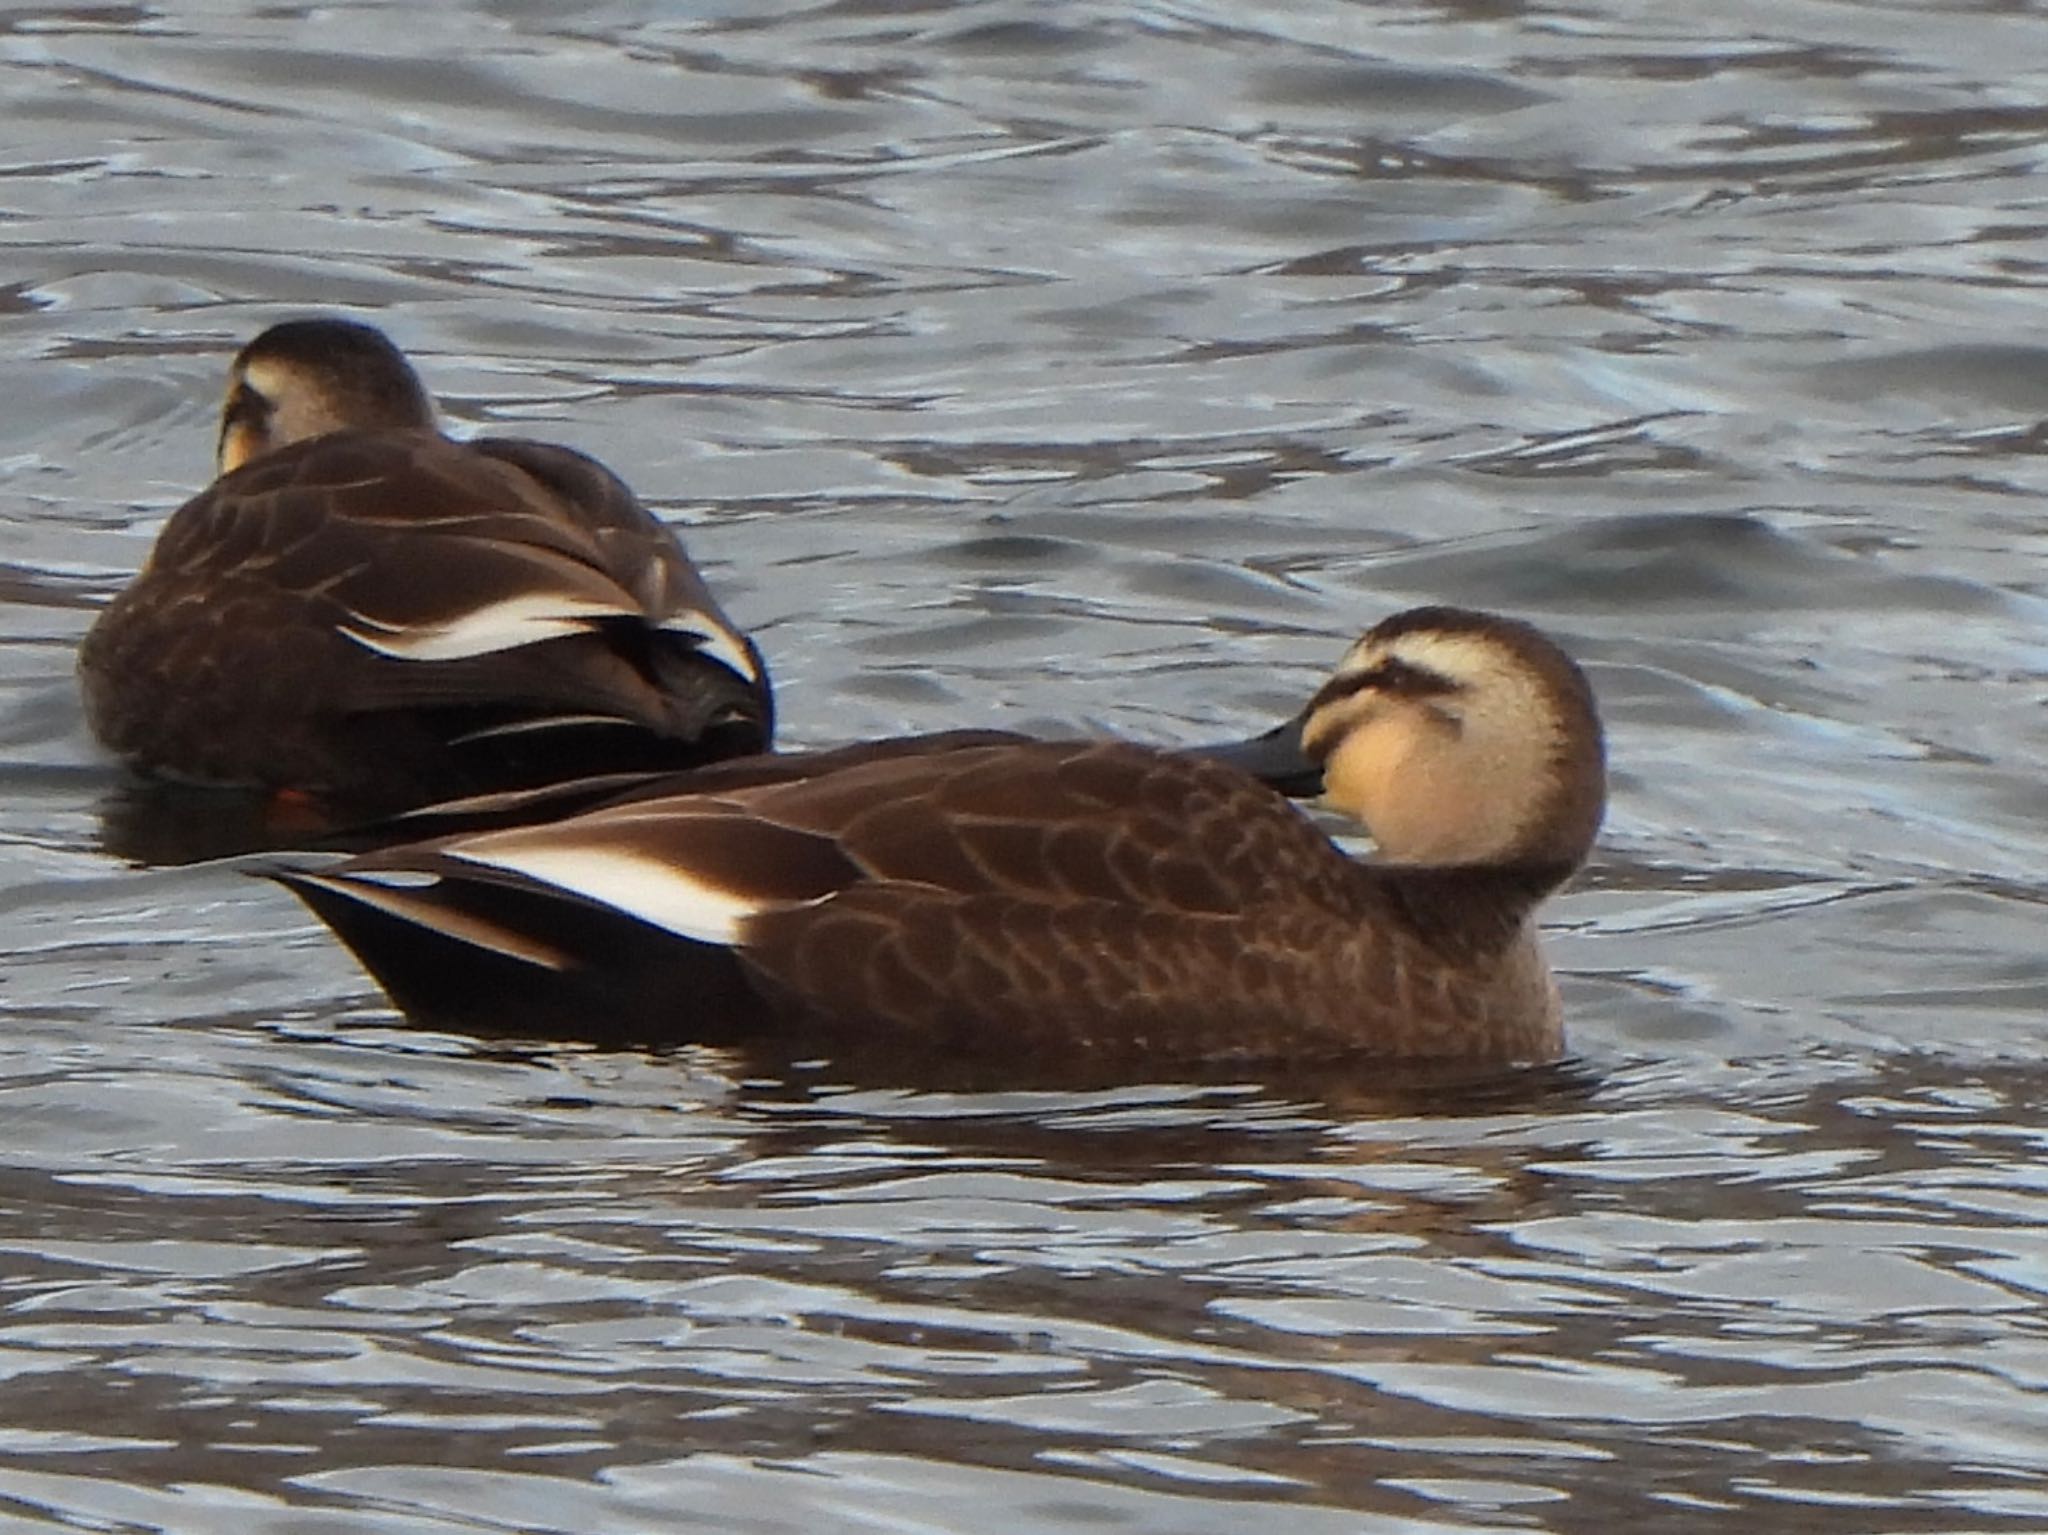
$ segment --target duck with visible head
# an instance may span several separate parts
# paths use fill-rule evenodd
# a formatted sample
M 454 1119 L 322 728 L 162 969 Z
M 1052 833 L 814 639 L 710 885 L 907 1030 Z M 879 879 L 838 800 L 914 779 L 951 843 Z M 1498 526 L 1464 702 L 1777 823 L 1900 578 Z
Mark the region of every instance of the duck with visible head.
M 102 742 L 152 777 L 296 793 L 351 816 L 601 772 L 679 769 L 768 747 L 772 732 L 771 686 L 756 646 L 725 617 L 676 537 L 604 466 L 566 447 L 506 438 L 457 443 L 437 430 L 432 402 L 404 355 L 374 327 L 332 318 L 277 324 L 235 357 L 221 414 L 215 483 L 170 516 L 142 573 L 102 612 L 80 649 L 87 718 Z
M 427 1022 L 618 1041 L 789 1042 L 883 1054 L 1112 1072 L 1256 1061 L 1296 1064 L 1349 1057 L 1547 1060 L 1563 1047 L 1559 996 L 1538 947 L 1534 910 L 1588 855 L 1605 803 L 1602 733 L 1592 693 L 1575 664 L 1532 627 L 1480 613 L 1429 607 L 1393 616 L 1359 640 L 1297 721 L 1266 739 L 1262 773 L 1320 768 L 1331 806 L 1363 822 L 1380 842 L 1378 861 L 1349 859 L 1269 786 L 1224 762 L 1115 742 L 1043 742 L 961 733 L 714 766 L 553 822 L 440 837 L 314 870 L 271 870 L 352 948 L 404 1011 Z

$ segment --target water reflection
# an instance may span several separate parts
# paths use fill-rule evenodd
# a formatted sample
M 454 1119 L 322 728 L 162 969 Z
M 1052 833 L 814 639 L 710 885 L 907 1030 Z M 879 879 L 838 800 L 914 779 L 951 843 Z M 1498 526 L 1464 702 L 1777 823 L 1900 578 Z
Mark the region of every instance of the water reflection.
M 99 844 L 110 857 L 141 865 L 170 866 L 230 858 L 254 852 L 324 847 L 336 836 L 337 828 L 311 814 L 311 807 L 279 803 L 266 793 L 135 781 L 125 782 L 98 800 Z
M 2016 1448 L 2042 1242 L 1998 1161 L 1955 1177 L 1955 1143 L 1996 1148 L 1996 1105 L 2025 1103 L 2036 1084 L 1928 1089 L 1919 1070 L 1747 1107 L 1617 1091 L 1352 1119 L 1269 1093 L 1168 1090 L 990 1097 L 741 1085 L 706 1060 L 572 1056 L 505 1060 L 308 1045 L 311 1089 L 243 1087 L 244 1128 L 284 1110 L 268 1158 L 191 1131 L 143 1165 L 8 1175 L 9 1203 L 47 1211 L 48 1228 L 29 1232 L 3 1343 L 30 1366 L 9 1399 L 85 1489 L 166 1457 L 194 1476 L 271 1466 L 295 1486 L 404 1487 L 430 1507 L 454 1485 L 517 1504 L 521 1460 L 537 1455 L 566 1498 L 766 1455 L 837 1475 L 856 1465 L 928 1465 L 927 1495 L 962 1475 L 1085 1473 L 1074 1498 L 1176 1502 L 1198 1487 L 1416 1515 L 1432 1501 L 1551 1500 L 1640 1519 L 1675 1500 L 1812 1499 L 1823 1530 L 1914 1506 L 1931 1477 L 1972 1501 L 1981 1478 L 1943 1466 Z M 458 1107 L 429 1085 L 443 1070 L 475 1084 Z

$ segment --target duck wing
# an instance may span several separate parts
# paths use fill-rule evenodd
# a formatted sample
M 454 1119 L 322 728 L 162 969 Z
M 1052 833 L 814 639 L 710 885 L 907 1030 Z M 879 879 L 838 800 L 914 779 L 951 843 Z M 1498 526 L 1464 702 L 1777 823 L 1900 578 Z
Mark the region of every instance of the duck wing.
M 558 819 L 532 820 L 577 786 L 469 802 L 486 816 L 507 809 L 522 823 L 437 838 L 356 859 L 340 873 L 397 871 L 529 880 L 702 942 L 741 943 L 749 918 L 795 898 L 808 903 L 862 886 L 909 887 L 1050 903 L 1101 901 L 1186 913 L 1233 916 L 1283 891 L 1349 910 L 1348 869 L 1324 837 L 1261 784 L 1212 764 L 1119 742 L 1048 742 L 963 730 L 808 754 L 741 759 L 658 780 L 604 782 L 610 802 Z M 786 888 L 784 870 L 813 870 Z
M 867 1038 L 934 1038 L 995 1023 L 1049 1046 L 1124 1041 L 1118 1022 L 1166 1020 L 1205 1054 L 1219 1053 L 1247 1009 L 1285 1015 L 1291 974 L 1358 911 L 1348 863 L 1267 788 L 1217 765 L 1117 743 L 985 743 L 968 738 L 915 751 L 910 742 L 782 761 L 776 778 L 748 783 L 743 762 L 682 780 L 699 791 L 638 797 L 552 823 L 446 838 L 365 856 L 324 870 L 271 871 L 336 930 L 407 1012 L 444 1022 L 573 1024 L 581 1036 L 715 1040 L 747 1037 L 791 1019 Z
M 360 825 L 323 847 L 362 850 L 557 821 L 605 806 L 692 794 L 712 794 L 808 779 L 844 768 L 909 756 L 924 756 L 974 747 L 1036 744 L 1034 737 L 993 729 L 962 729 L 919 736 L 888 739 L 802 753 L 758 753 L 725 759 L 683 772 L 638 772 L 605 774 L 445 801 Z
M 566 447 L 517 439 L 482 439 L 469 444 L 473 452 L 513 466 L 551 492 L 563 513 L 589 540 L 587 547 L 607 575 L 638 602 L 641 617 L 659 629 L 683 640 L 689 648 L 721 662 L 755 687 L 763 710 L 770 708 L 766 669 L 753 642 L 726 616 L 672 530 L 650 514 L 625 483 L 596 460 Z
M 424 431 L 342 432 L 283 449 L 223 478 L 172 516 L 142 574 L 104 613 L 80 653 L 89 713 L 107 744 L 147 768 L 200 779 L 309 788 L 377 803 L 412 803 L 584 773 L 670 767 L 766 747 L 773 704 L 758 652 L 719 610 L 676 539 L 607 471 L 582 455 L 538 444 L 494 443 L 481 451 Z

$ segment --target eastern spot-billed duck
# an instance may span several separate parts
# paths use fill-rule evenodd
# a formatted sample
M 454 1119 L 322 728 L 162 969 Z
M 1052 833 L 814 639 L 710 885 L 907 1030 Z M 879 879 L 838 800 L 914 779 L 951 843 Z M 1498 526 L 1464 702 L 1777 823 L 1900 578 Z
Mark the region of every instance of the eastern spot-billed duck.
M 1586 858 L 1604 809 L 1604 746 L 1594 698 L 1578 667 L 1533 627 L 1483 613 L 1425 607 L 1390 617 L 1357 642 L 1296 721 L 1269 737 L 1259 771 L 1284 778 L 1274 754 L 1293 746 L 1325 779 L 1327 805 L 1364 823 L 1379 846 L 1371 862 L 1349 858 L 1270 787 L 1225 762 L 1116 742 L 1041 742 L 966 732 L 715 766 L 553 822 L 439 837 L 314 870 L 272 871 L 338 933 L 404 1010 L 423 1021 L 607 1040 L 815 1042 L 831 1050 L 1130 1071 L 1199 1063 L 1383 1057 L 1537 1061 L 1561 1051 L 1560 999 L 1539 948 L 1534 911 Z
M 380 812 L 458 796 L 610 771 L 674 769 L 768 748 L 773 727 L 770 682 L 756 646 L 723 614 L 677 538 L 603 465 L 569 448 L 518 439 L 450 440 L 437 429 L 430 399 L 403 354 L 374 327 L 332 318 L 274 325 L 234 358 L 220 420 L 217 481 L 170 516 L 144 569 L 101 615 L 82 644 L 80 667 L 88 719 L 106 746 L 149 776 L 289 792 L 350 812 Z

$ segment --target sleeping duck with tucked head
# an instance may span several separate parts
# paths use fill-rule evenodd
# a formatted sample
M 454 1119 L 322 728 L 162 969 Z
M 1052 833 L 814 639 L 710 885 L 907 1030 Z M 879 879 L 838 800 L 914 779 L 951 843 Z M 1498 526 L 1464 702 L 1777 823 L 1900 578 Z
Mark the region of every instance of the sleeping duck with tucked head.
M 1587 857 L 1605 806 L 1604 740 L 1592 691 L 1574 662 L 1533 627 L 1492 615 L 1435 606 L 1396 614 L 1362 636 L 1297 718 L 1229 759 L 1114 742 L 1054 742 L 973 731 L 733 762 L 650 782 L 558 820 L 442 835 L 317 869 L 268 869 L 332 927 L 407 1014 L 429 1023 L 620 1042 L 777 1043 L 888 1058 L 992 1062 L 1102 1074 L 1260 1062 L 1304 1064 L 1353 1058 L 1506 1062 L 1549 1060 L 1563 1049 L 1559 995 L 1539 948 L 1535 910 Z M 1349 858 L 1270 786 L 1306 774 L 1321 779 L 1326 806 L 1364 824 L 1378 845 L 1372 861 Z
M 169 517 L 143 570 L 106 608 L 83 641 L 79 664 L 88 720 L 98 737 L 131 766 L 160 779 L 295 793 L 348 813 L 380 813 L 448 798 L 604 772 L 678 769 L 768 747 L 773 701 L 759 651 L 723 614 L 677 538 L 603 465 L 569 448 L 512 438 L 454 442 L 437 430 L 433 405 L 406 357 L 374 327 L 326 317 L 276 324 L 234 358 L 219 422 L 216 482 Z

